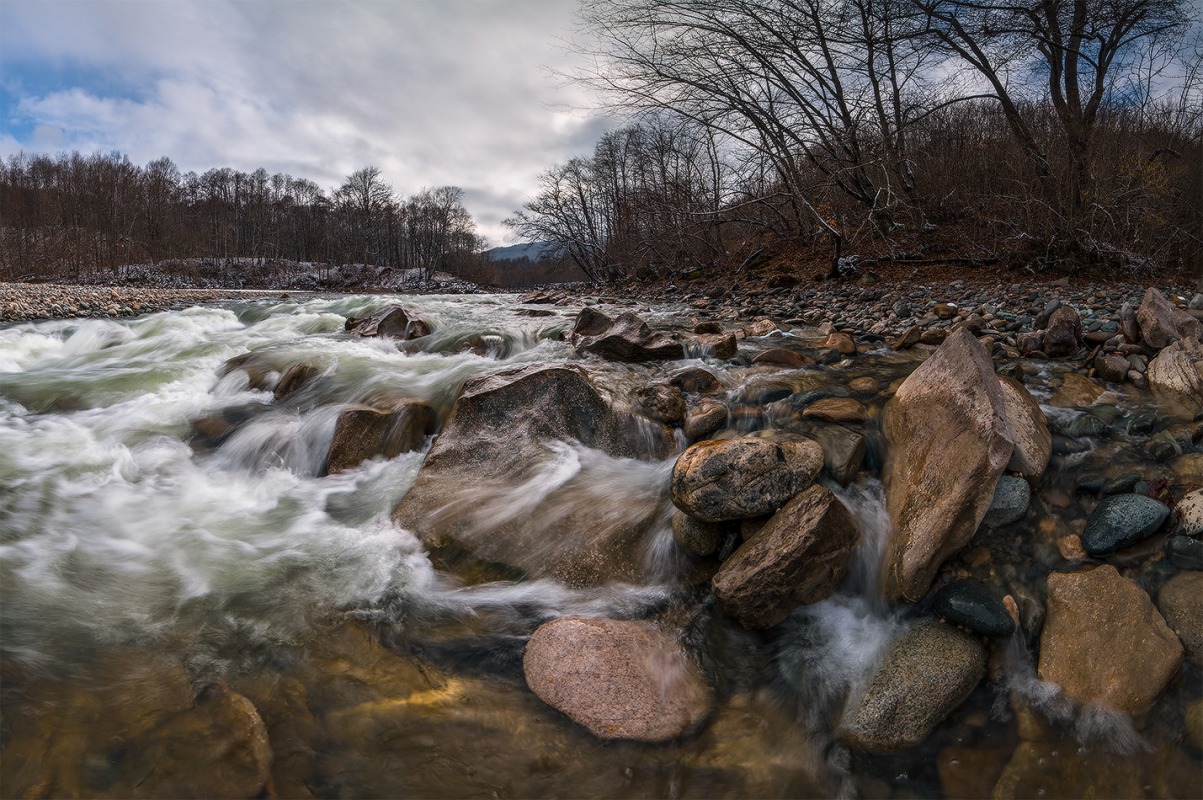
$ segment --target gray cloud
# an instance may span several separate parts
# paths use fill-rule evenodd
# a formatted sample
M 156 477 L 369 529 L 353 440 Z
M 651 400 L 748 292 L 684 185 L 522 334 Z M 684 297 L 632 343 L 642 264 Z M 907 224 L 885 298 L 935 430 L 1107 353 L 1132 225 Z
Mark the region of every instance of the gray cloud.
M 561 48 L 572 27 L 573 0 L 409 0 L 405 2 L 344 2 L 203 0 L 79 2 L 5 0 L 0 7 L 0 58 L 6 93 L 16 101 L 15 127 L 0 130 L 0 154 L 26 150 L 121 150 L 138 164 L 168 154 L 185 170 L 220 166 L 290 172 L 331 188 L 353 169 L 375 163 L 401 195 L 444 183 L 463 186 L 482 232 L 497 244 L 505 233 L 498 223 L 531 194 L 537 175 L 552 163 L 589 150 L 609 121 L 583 113 L 592 98 L 546 71 L 571 69 L 573 59 Z

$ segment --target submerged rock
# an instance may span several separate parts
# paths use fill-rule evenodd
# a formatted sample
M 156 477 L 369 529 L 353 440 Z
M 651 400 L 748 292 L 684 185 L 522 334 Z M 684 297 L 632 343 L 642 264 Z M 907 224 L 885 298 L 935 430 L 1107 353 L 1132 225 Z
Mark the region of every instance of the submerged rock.
M 600 738 L 660 742 L 677 738 L 703 721 L 712 709 L 712 695 L 699 672 L 672 638 L 647 623 L 567 616 L 541 625 L 530 638 L 522 662 L 528 687 L 540 698 Z
M 772 348 L 756 355 L 752 360 L 752 365 L 763 365 L 778 366 L 790 369 L 798 369 L 804 366 L 814 364 L 814 360 L 794 351 L 782 348 Z
M 810 404 L 803 410 L 802 417 L 837 423 L 858 423 L 866 421 L 868 414 L 867 410 L 863 404 L 852 398 L 831 397 L 818 400 Z
M 1080 704 L 1098 702 L 1134 715 L 1146 711 L 1178 670 L 1183 660 L 1183 647 L 1142 588 L 1124 578 L 1109 564 L 1083 572 L 1051 574 L 1048 579 L 1047 617 L 1040 637 L 1039 678 L 1059 684 L 1067 696 Z
M 326 474 L 334 474 L 354 468 L 364 461 L 379 456 L 393 458 L 400 454 L 421 449 L 426 437 L 434 433 L 437 415 L 432 407 L 420 400 L 407 401 L 390 411 L 364 406 L 347 408 L 339 414 L 326 463 Z
M 638 388 L 633 392 L 633 396 L 649 417 L 670 425 L 677 425 L 684 420 L 686 412 L 686 404 L 680 389 L 669 384 L 658 383 Z
M 727 423 L 730 411 L 725 404 L 718 402 L 705 402 L 688 411 L 683 426 L 683 432 L 688 440 L 693 441 L 704 439 L 724 427 Z
M 823 465 L 823 449 L 818 443 L 806 438 L 781 436 L 775 439 L 746 437 L 735 439 L 702 441 L 688 448 L 677 460 L 672 473 L 672 500 L 677 507 L 700 520 L 713 522 L 753 517 L 775 511 L 814 480 Z
M 1173 341 L 1193 338 L 1197 339 L 1203 336 L 1203 327 L 1199 321 L 1167 300 L 1163 294 L 1154 287 L 1148 287 L 1136 315 L 1143 343 L 1155 349 L 1160 349 L 1170 345 Z
M 1147 496 L 1134 494 L 1118 494 L 1106 498 L 1089 514 L 1081 538 L 1082 544 L 1087 553 L 1094 556 L 1107 555 L 1130 546 L 1152 535 L 1159 529 L 1170 513 L 1170 509 L 1163 504 Z
M 440 561 L 452 566 L 466 556 L 495 576 L 513 575 L 493 566 L 515 568 L 533 577 L 550 576 L 575 586 L 596 584 L 609 580 L 636 580 L 641 573 L 643 540 L 658 511 L 659 498 L 649 497 L 646 503 L 614 508 L 613 498 L 591 495 L 578 466 L 568 473 L 576 458 L 567 443 L 575 442 L 614 458 L 665 458 L 672 444 L 671 430 L 649 420 L 640 421 L 615 411 L 591 382 L 586 372 L 576 366 L 530 365 L 467 381 L 443 430 L 428 454 L 412 488 L 395 510 L 393 520 L 416 533 Z M 547 486 L 558 479 L 559 492 L 548 494 Z
M 840 737 L 856 748 L 874 753 L 887 753 L 905 749 L 921 743 L 935 726 L 964 701 L 977 685 L 985 671 L 985 651 L 977 641 L 956 629 L 935 620 L 928 619 L 920 621 L 894 641 L 858 706 L 845 719 L 840 727 Z
M 940 589 L 933 600 L 932 611 L 949 622 L 967 627 L 986 636 L 1000 637 L 1010 636 L 1015 628 L 1015 622 L 1004 605 L 1000 592 L 978 581 L 962 580 L 947 585 Z
M 847 508 L 825 487 L 815 485 L 798 494 L 726 560 L 711 582 L 719 605 L 746 627 L 767 628 L 780 623 L 795 607 L 820 601 L 828 596 L 839 586 L 847 572 L 849 560 L 859 541 L 856 524 Z
M 677 387 L 683 392 L 693 394 L 707 394 L 722 390 L 722 385 L 712 372 L 700 367 L 692 367 L 673 374 L 669 380 L 670 384 Z
M 319 374 L 319 370 L 311 365 L 303 363 L 296 363 L 286 369 L 273 389 L 273 397 L 276 402 L 284 400 L 302 389 L 312 381 Z
M 1005 399 L 989 358 L 981 344 L 964 329 L 957 329 L 935 353 L 905 380 L 885 409 L 885 430 L 890 448 L 886 479 L 886 504 L 895 525 L 888 548 L 885 576 L 887 598 L 916 601 L 925 595 L 940 564 L 970 540 L 991 504 L 997 480 L 1010 460 L 1013 446 L 1005 415 Z
M 653 332 L 646 322 L 630 312 L 626 312 L 613 319 L 594 309 L 586 307 L 578 317 L 570 337 L 573 345 L 579 353 L 593 354 L 609 360 L 628 362 L 637 362 L 680 359 L 684 357 L 683 344 L 666 334 Z

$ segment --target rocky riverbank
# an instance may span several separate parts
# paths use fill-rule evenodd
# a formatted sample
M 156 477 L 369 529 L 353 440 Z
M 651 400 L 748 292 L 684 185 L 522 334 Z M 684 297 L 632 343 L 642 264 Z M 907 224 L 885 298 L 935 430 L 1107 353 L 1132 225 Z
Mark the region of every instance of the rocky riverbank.
M 234 298 L 279 297 L 280 293 L 231 290 L 83 286 L 60 284 L 0 283 L 0 324 L 50 319 L 107 317 L 111 318 L 130 317 Z

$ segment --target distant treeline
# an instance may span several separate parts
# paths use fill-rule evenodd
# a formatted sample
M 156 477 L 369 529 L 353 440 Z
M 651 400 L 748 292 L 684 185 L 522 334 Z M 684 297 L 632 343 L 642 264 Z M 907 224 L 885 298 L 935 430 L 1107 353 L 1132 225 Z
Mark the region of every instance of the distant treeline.
M 284 261 L 307 262 L 322 266 L 367 264 L 396 269 L 417 269 L 426 277 L 437 270 L 466 274 L 481 271 L 480 244 L 471 215 L 464 209 L 462 189 L 449 186 L 423 190 L 408 198 L 398 198 L 374 166 L 350 174 L 342 185 L 329 196 L 313 181 L 259 169 L 249 173 L 227 168 L 182 173 L 170 158 L 161 158 L 139 168 L 121 153 L 83 155 L 74 153 L 54 155 L 19 154 L 0 164 L 0 277 L 7 279 L 81 279 L 130 265 L 153 264 L 168 260 L 201 258 L 238 266 Z
M 595 0 L 581 8 L 593 71 L 576 76 L 634 117 L 632 125 L 605 135 L 592 152 L 544 172 L 538 194 L 507 221 L 522 237 L 557 243 L 592 278 L 665 275 L 768 263 L 781 252 L 804 262 L 807 252 L 832 275 L 859 255 L 922 263 L 936 254 L 956 253 L 973 262 L 1128 272 L 1203 268 L 1203 41 L 1187 0 L 1005 0 L 984 4 L 967 0 Z

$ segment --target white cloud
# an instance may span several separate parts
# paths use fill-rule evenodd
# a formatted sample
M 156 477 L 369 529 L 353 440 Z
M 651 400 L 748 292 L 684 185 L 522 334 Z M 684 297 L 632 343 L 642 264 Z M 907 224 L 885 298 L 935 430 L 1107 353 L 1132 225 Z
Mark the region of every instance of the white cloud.
M 23 149 L 121 150 L 138 164 L 168 154 L 185 170 L 225 166 L 290 172 L 332 188 L 346 174 L 366 164 L 378 164 L 399 193 L 409 194 L 425 186 L 452 184 L 464 187 L 482 232 L 497 243 L 505 232 L 499 224 L 533 189 L 537 174 L 552 164 L 589 149 L 604 124 L 580 111 L 590 100 L 585 91 L 550 74 L 545 68 L 568 69 L 572 58 L 561 49 L 572 25 L 573 0 L 411 0 L 407 2 L 343 2 L 205 0 L 80 2 L 5 0 L 0 5 L 0 67 L 25 137 L 0 127 L 0 155 Z

